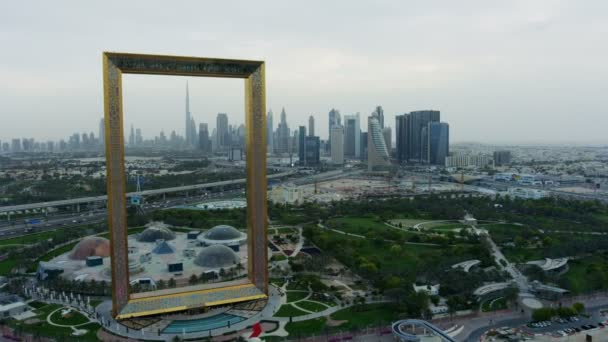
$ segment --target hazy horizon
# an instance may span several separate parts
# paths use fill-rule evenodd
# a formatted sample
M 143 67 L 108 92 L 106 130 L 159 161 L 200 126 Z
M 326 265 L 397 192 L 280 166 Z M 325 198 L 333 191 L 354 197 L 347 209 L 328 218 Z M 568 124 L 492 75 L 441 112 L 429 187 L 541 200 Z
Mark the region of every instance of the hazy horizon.
M 0 141 L 31 136 L 41 141 L 64 139 L 76 132 L 95 132 L 103 113 L 101 52 L 114 51 L 265 60 L 267 75 L 267 109 L 273 109 L 275 129 L 283 106 L 291 129 L 308 124 L 308 115 L 315 114 L 316 134 L 327 138 L 328 110 L 336 108 L 344 115 L 358 112 L 365 118 L 378 105 L 383 105 L 386 123 L 394 129 L 395 115 L 422 109 L 440 109 L 442 121 L 449 122 L 451 142 L 478 142 L 488 144 L 556 144 L 607 145 L 608 105 L 604 99 L 608 85 L 607 48 L 605 42 L 608 26 L 605 16 L 608 3 L 600 1 L 535 1 L 490 2 L 481 0 L 464 2 L 435 1 L 422 3 L 391 1 L 377 3 L 329 2 L 289 3 L 274 1 L 254 6 L 249 2 L 211 3 L 187 2 L 163 8 L 161 2 L 120 2 L 86 3 L 75 1 L 12 3 L 1 3 L 0 40 L 4 48 L 0 60 Z M 183 135 L 185 110 L 185 78 L 127 75 L 124 82 L 125 126 L 141 127 L 146 139 L 158 134 L 161 129 Z M 191 112 L 197 123 L 206 122 L 213 130 L 217 112 L 227 112 L 232 122 L 243 123 L 243 80 L 188 78 L 190 86 Z

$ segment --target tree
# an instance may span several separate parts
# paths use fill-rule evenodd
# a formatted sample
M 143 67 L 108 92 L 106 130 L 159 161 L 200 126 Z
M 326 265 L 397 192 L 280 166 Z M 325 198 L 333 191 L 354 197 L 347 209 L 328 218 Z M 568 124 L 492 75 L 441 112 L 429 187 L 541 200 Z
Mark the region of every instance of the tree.
M 195 275 L 197 274 L 192 274 L 190 278 L 189 279 L 189 283 L 190 285 L 194 285 L 198 283 L 199 280 L 197 276 Z
M 572 308 L 579 314 L 581 314 L 585 312 L 585 308 L 584 304 L 580 302 L 577 302 L 573 304 Z
M 556 310 L 553 308 L 538 308 L 540 309 L 535 309 L 532 313 L 532 317 L 534 321 L 549 321 L 553 317 L 556 315 Z
M 176 282 L 174 278 L 172 277 L 171 277 L 168 282 L 168 287 L 171 288 L 175 288 L 176 286 Z

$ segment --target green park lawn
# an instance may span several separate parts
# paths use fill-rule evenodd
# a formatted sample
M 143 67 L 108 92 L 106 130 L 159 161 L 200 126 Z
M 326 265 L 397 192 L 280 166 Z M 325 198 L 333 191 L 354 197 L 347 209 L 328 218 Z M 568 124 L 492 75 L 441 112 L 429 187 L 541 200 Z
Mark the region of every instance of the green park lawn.
M 324 305 L 319 303 L 306 300 L 307 301 L 301 301 L 297 303 L 297 306 L 303 309 L 313 312 L 320 312 L 325 310 L 329 308 L 328 307 Z
M 399 240 L 403 240 L 416 234 L 410 232 L 404 231 L 390 227 L 376 218 L 370 217 L 344 217 L 340 218 L 329 219 L 326 224 L 327 227 L 348 233 L 365 236 L 369 238 L 379 238 L 398 241 Z
M 484 301 L 481 305 L 481 308 L 483 312 L 502 310 L 507 308 L 507 302 L 505 298 L 504 297 L 500 297 L 498 298 Z
M 78 325 L 83 324 L 89 322 L 88 318 L 82 314 L 76 311 L 71 312 L 64 318 L 61 313 L 62 310 L 57 310 L 51 315 L 50 319 L 53 323 L 61 325 Z
M 326 318 L 322 317 L 315 319 L 297 322 L 288 323 L 285 327 L 286 330 L 289 334 L 290 338 L 296 338 L 299 336 L 309 336 L 314 334 L 317 335 L 322 334 L 326 325 Z
M 62 307 L 61 305 L 51 304 L 42 305 L 45 303 L 37 302 L 32 306 L 37 308 L 35 308 L 37 323 L 27 324 L 23 321 L 17 321 L 12 319 L 8 320 L 8 325 L 18 330 L 38 336 L 43 336 L 52 338 L 56 340 L 67 341 L 98 341 L 96 334 L 100 327 L 100 325 L 96 323 L 90 323 L 79 326 L 78 329 L 86 329 L 89 331 L 83 336 L 75 337 L 71 335 L 73 331 L 70 327 L 59 327 L 50 325 L 46 320 L 48 315 L 54 311 Z
M 343 320 L 345 322 L 337 326 L 330 327 L 326 325 L 326 319 L 323 317 L 311 320 L 289 323 L 286 325 L 286 329 L 289 333 L 291 338 L 303 337 L 312 335 L 331 334 L 340 331 L 349 331 L 366 328 L 372 326 L 377 326 L 381 324 L 387 324 L 399 318 L 399 307 L 395 304 L 387 303 L 369 304 L 358 305 L 341 310 L 334 313 L 329 316 L 334 320 Z
M 559 278 L 559 285 L 568 289 L 574 294 L 581 294 L 599 290 L 604 290 L 608 288 L 608 256 L 605 254 L 601 254 L 574 260 L 570 260 L 568 264 L 569 270 Z
M 307 297 L 309 292 L 307 291 L 288 291 L 287 294 L 287 302 L 289 303 L 297 301 L 303 299 Z
M 293 317 L 305 315 L 309 314 L 294 307 L 290 304 L 286 304 L 281 306 L 274 316 L 277 317 Z
M 22 236 L 13 238 L 0 240 L 0 245 L 23 244 L 33 244 L 51 238 L 55 235 L 55 231 L 44 231 L 46 232 L 35 233 Z

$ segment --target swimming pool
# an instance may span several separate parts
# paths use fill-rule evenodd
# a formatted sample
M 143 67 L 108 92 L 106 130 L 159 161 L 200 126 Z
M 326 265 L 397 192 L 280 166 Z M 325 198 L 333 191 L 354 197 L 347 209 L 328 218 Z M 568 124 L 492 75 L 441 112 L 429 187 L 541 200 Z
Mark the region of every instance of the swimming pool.
M 214 316 L 193 320 L 176 320 L 169 324 L 163 331 L 163 333 L 170 334 L 176 334 L 197 332 L 210 330 L 223 327 L 227 327 L 229 322 L 231 326 L 244 320 L 245 318 L 229 314 L 223 313 Z

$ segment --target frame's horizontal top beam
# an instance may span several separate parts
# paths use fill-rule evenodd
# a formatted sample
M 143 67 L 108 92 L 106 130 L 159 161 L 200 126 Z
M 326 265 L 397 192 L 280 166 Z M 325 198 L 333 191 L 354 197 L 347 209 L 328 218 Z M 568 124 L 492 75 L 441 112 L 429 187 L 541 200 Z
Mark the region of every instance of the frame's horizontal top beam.
M 135 74 L 151 74 L 166 75 L 193 76 L 247 78 L 261 66 L 265 62 L 259 61 L 226 59 L 157 55 L 104 52 L 104 56 L 113 64 L 124 73 Z

